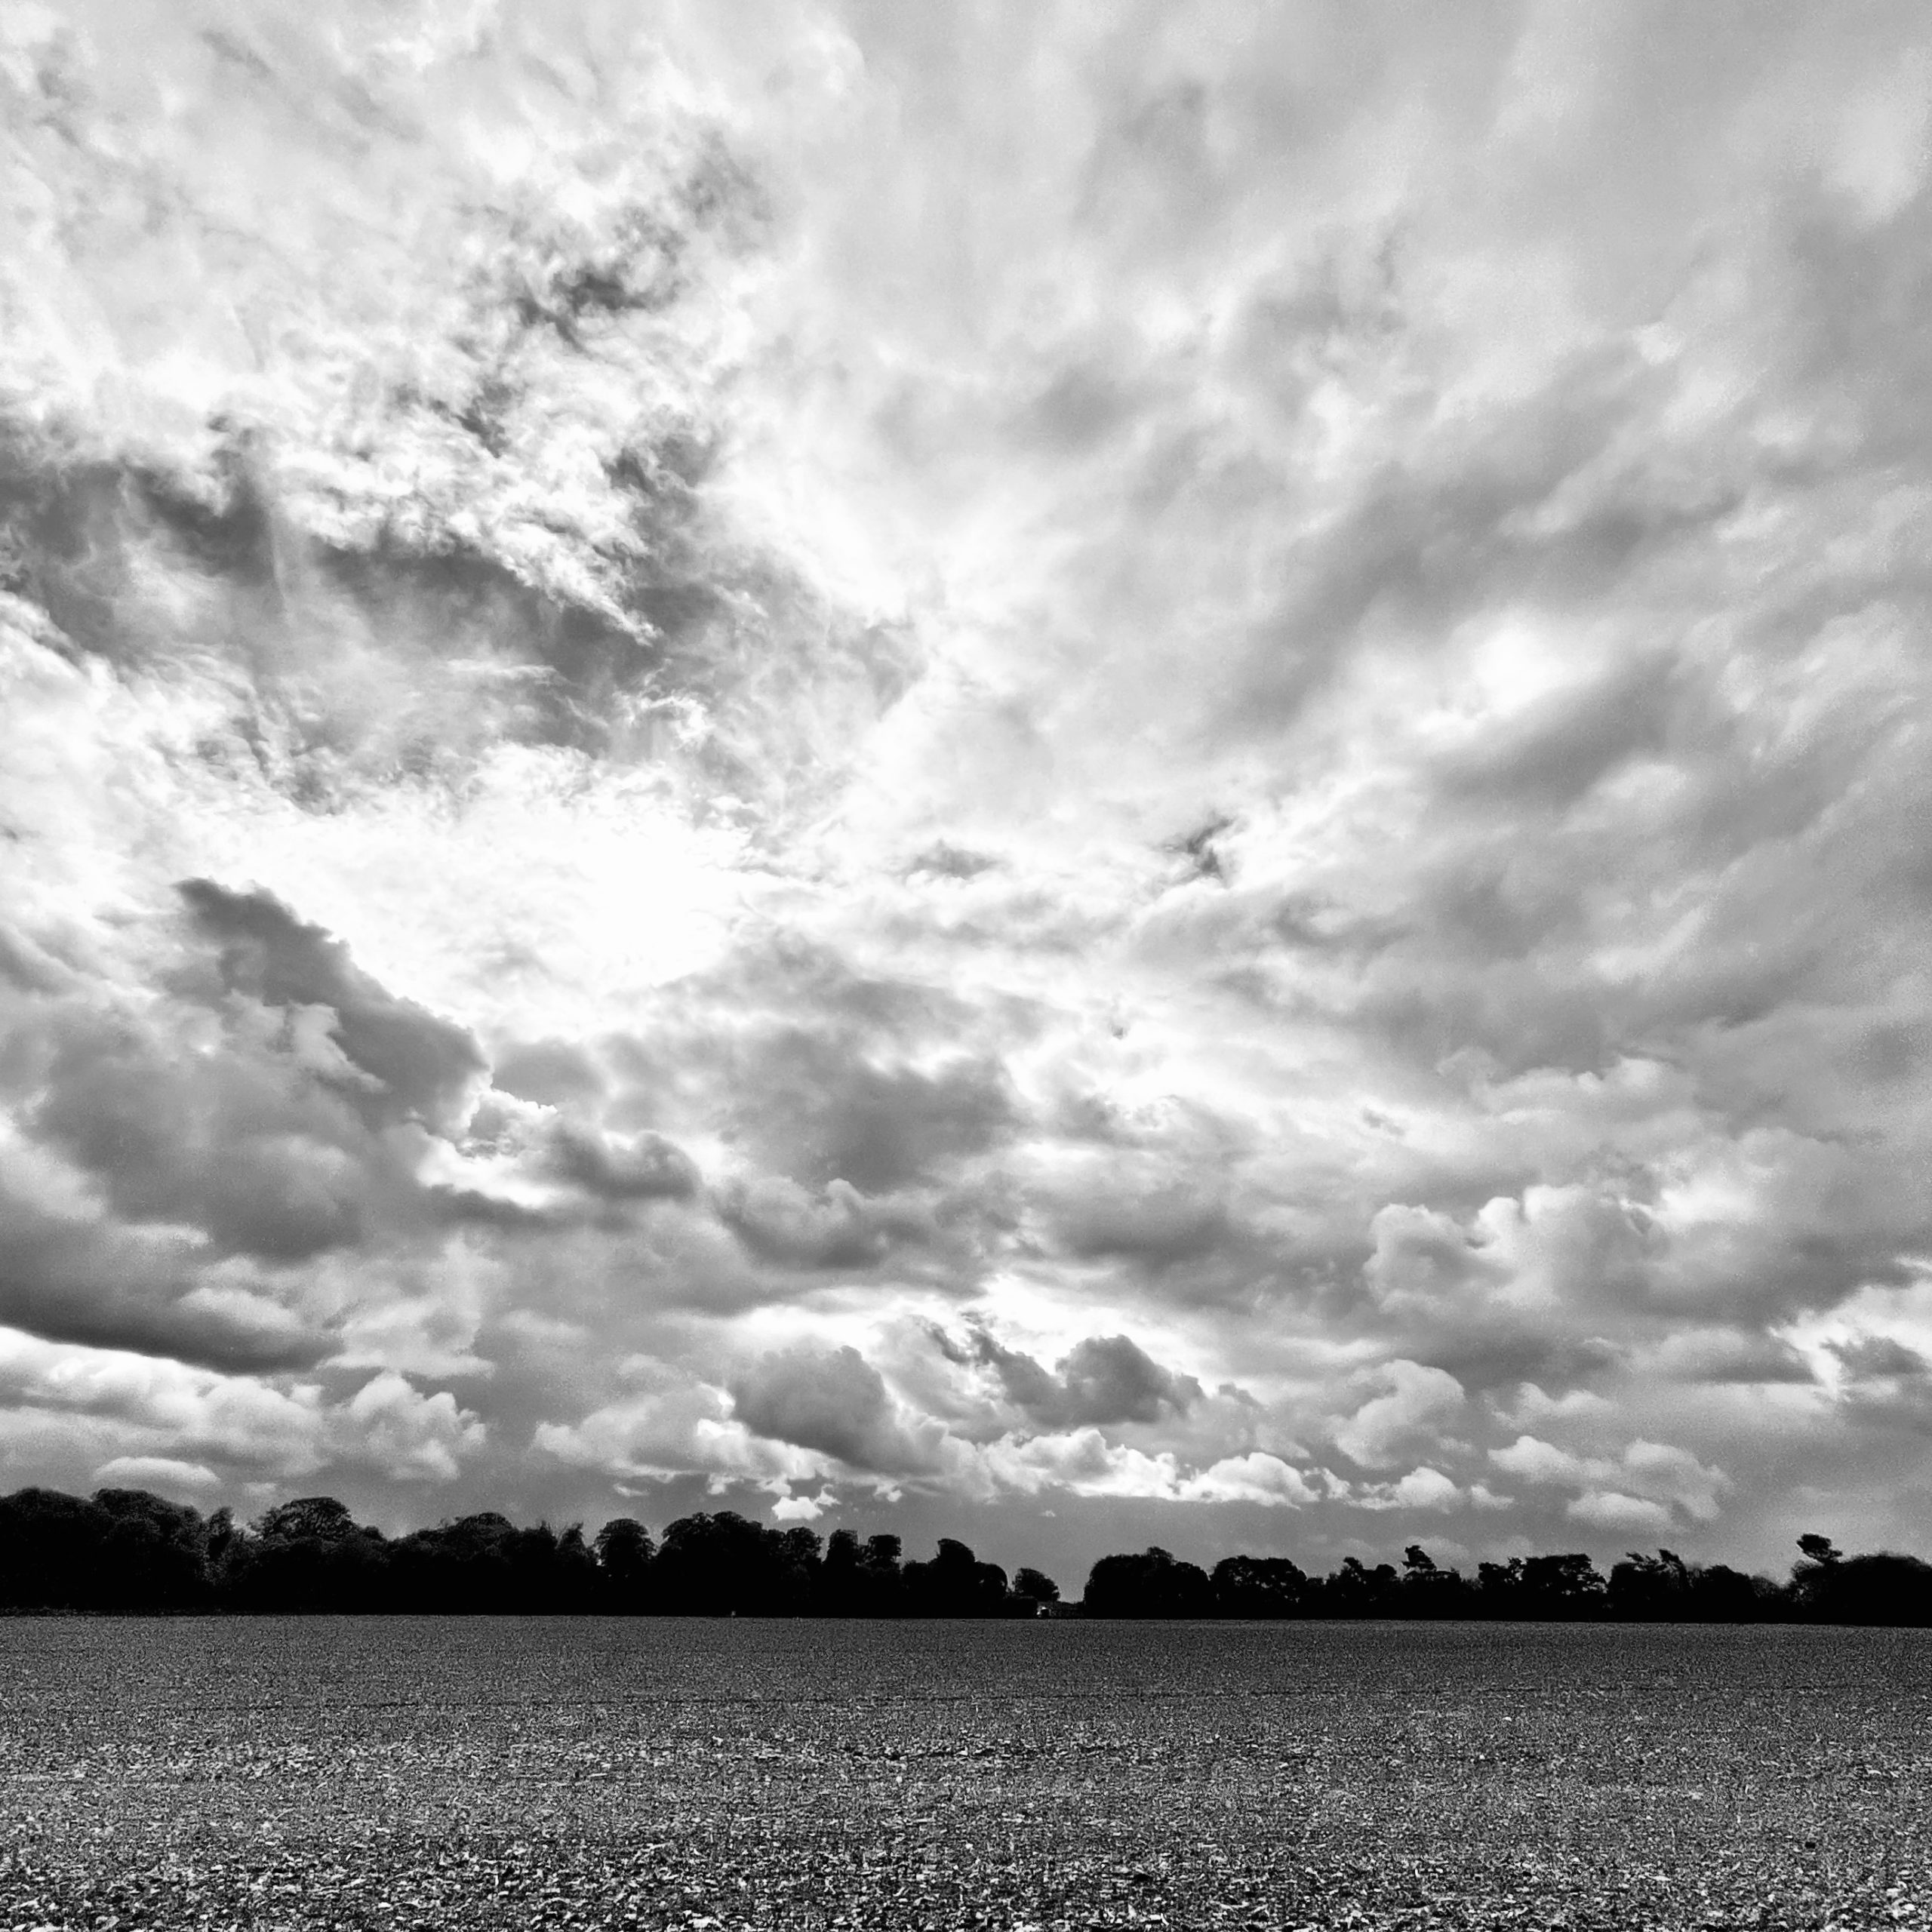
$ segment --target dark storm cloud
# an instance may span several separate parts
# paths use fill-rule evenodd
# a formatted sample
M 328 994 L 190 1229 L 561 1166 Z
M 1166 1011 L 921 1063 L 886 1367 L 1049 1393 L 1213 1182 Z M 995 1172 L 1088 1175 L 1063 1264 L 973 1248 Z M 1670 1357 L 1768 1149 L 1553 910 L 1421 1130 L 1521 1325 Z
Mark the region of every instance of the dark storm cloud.
M 216 1251 L 288 1261 L 359 1241 L 371 1210 L 408 1185 L 351 1103 L 313 1080 L 294 1056 L 242 1038 L 216 1054 L 196 1052 L 187 1041 L 152 1032 L 140 1022 L 74 1014 L 42 1029 L 43 1092 L 29 1115 L 35 1131 L 94 1177 L 114 1215 L 127 1222 L 193 1226 Z
M 1157 1364 L 1125 1335 L 1084 1340 L 1057 1363 L 1056 1370 L 1063 1392 L 1057 1404 L 1068 1425 L 1128 1421 L 1150 1423 L 1158 1420 L 1163 1411 L 1183 1411 L 1201 1395 L 1200 1384 L 1191 1376 L 1178 1375 Z
M 989 856 L 965 850 L 940 841 L 920 854 L 909 867 L 909 875 L 963 881 L 975 878 L 997 867 L 998 860 Z
M 1450 1373 L 1472 1392 L 1496 1392 L 1529 1380 L 1553 1392 L 1595 1386 L 1626 1364 L 1629 1351 L 1624 1345 L 1604 1337 L 1555 1335 L 1526 1321 L 1457 1321 L 1453 1318 L 1432 1328 L 1425 1324 L 1401 1334 L 1398 1344 L 1417 1361 Z
M 941 1344 L 957 1358 L 974 1361 L 992 1370 L 1006 1398 L 1041 1426 L 1054 1429 L 1159 1422 L 1164 1416 L 1184 1414 L 1203 1394 L 1198 1380 L 1164 1368 L 1124 1334 L 1080 1341 L 1049 1371 L 1030 1355 L 1008 1348 L 983 1329 L 977 1329 L 963 1346 L 940 1336 Z
M 808 1186 L 842 1180 L 867 1195 L 883 1194 L 934 1180 L 953 1161 L 983 1152 L 1014 1120 L 1014 1105 L 1003 1070 L 996 1063 L 963 1055 L 929 1072 L 905 1065 L 878 1064 L 863 1057 L 863 1044 L 850 1035 L 794 1028 L 775 1033 L 748 1050 L 741 1072 L 746 1095 L 735 1125 L 744 1143 L 771 1168 Z
M 696 1192 L 700 1181 L 695 1165 L 684 1149 L 663 1136 L 647 1132 L 624 1140 L 565 1123 L 558 1124 L 551 1139 L 551 1160 L 558 1174 L 591 1194 L 615 1202 L 688 1198 Z
M 1840 1411 L 1857 1427 L 1879 1438 L 1932 1439 L 1932 1360 L 1895 1343 L 1888 1347 L 1881 1338 L 1872 1338 L 1863 1348 L 1839 1353 L 1849 1380 L 1839 1399 Z
M 858 1254 L 880 1242 L 931 1235 L 934 1214 L 1024 1129 L 1023 1108 L 998 1054 L 961 1051 L 957 1043 L 983 1030 L 986 1017 L 937 975 L 931 980 L 865 972 L 820 943 L 752 934 L 718 968 L 690 976 L 663 992 L 650 1032 L 605 1041 L 601 1051 L 617 1085 L 604 1108 L 608 1119 L 673 1133 L 719 1136 L 739 1170 L 721 1192 L 721 1212 L 751 1241 L 776 1255 Z
M 725 1189 L 718 1204 L 721 1217 L 752 1253 L 761 1259 L 789 1266 L 825 1269 L 864 1269 L 879 1263 L 906 1244 L 934 1241 L 940 1233 L 929 1208 L 912 1199 L 869 1198 L 844 1181 L 834 1180 L 817 1195 L 781 1177 L 769 1177 Z
M 328 1352 L 332 1339 L 278 1305 L 269 1294 L 208 1294 L 200 1244 L 170 1230 L 146 1231 L 59 1217 L 12 1189 L 0 1189 L 0 1323 L 46 1340 L 166 1356 L 228 1373 L 308 1369 Z
M 352 962 L 347 947 L 321 928 L 300 921 L 273 895 L 261 890 L 235 892 L 203 878 L 184 881 L 179 889 L 200 931 L 216 943 L 222 986 L 275 1008 L 323 1006 L 334 1016 L 330 1030 L 346 1057 L 377 1084 L 386 1098 L 376 1109 L 377 1121 L 413 1117 L 439 1129 L 460 1119 L 488 1069 L 481 1048 L 469 1030 L 390 993 Z
M 1822 1226 L 1845 1211 L 1835 1161 L 1825 1188 L 1805 1174 L 1811 1152 L 1801 1144 L 1777 1150 L 1794 1157 L 1787 1201 L 1764 1205 L 1764 1226 L 1747 1233 L 1674 1225 L 1669 1201 L 1632 1199 L 1617 1186 L 1530 1186 L 1517 1198 L 1496 1196 L 1474 1215 L 1392 1205 L 1374 1217 L 1375 1251 L 1362 1271 L 1367 1300 L 1353 1311 L 1377 1332 L 1395 1335 L 1409 1356 L 1449 1369 L 1472 1388 L 1492 1389 L 1526 1379 L 1552 1389 L 1595 1386 L 1640 1356 L 1647 1373 L 1701 1384 L 1810 1383 L 1811 1370 L 1774 1328 L 1803 1311 L 1832 1306 L 1855 1281 L 1904 1278 L 1903 1265 L 1860 1235 L 1841 1241 Z
M 1826 1346 L 1841 1362 L 1848 1376 L 1859 1381 L 1878 1379 L 1924 1381 L 1932 1376 L 1932 1361 L 1893 1337 L 1866 1336 L 1849 1340 L 1827 1342 Z
M 1233 1241 L 1235 1232 L 1225 1204 L 1183 1183 L 1134 1194 L 1097 1192 L 1061 1204 L 1054 1217 L 1056 1232 L 1070 1252 L 1081 1257 L 1121 1259 L 1158 1272 L 1199 1259 Z
M 583 1047 L 566 1041 L 548 1040 L 515 1043 L 497 1049 L 493 1057 L 492 1084 L 499 1091 L 551 1106 L 600 1100 L 608 1089 L 608 1078 L 591 1054 Z
M 352 963 L 345 947 L 264 894 L 236 894 L 195 881 L 181 890 L 194 911 L 189 960 L 164 972 L 168 994 L 131 1003 L 78 973 L 35 977 L 7 1014 L 0 1076 L 22 1134 L 0 1180 L 14 1198 L 0 1242 L 0 1320 L 44 1337 L 168 1354 L 226 1371 L 309 1366 L 327 1351 L 325 1326 L 295 1306 L 302 1267 L 337 1252 L 430 1243 L 447 1208 L 417 1173 L 426 1124 L 444 1126 L 466 1106 L 484 1067 L 467 1032 L 392 995 Z
M 856 1469 L 900 1472 L 918 1455 L 897 1420 L 892 1400 L 878 1371 L 854 1349 L 802 1346 L 765 1355 L 729 1384 L 736 1418 L 755 1434 L 836 1457 Z

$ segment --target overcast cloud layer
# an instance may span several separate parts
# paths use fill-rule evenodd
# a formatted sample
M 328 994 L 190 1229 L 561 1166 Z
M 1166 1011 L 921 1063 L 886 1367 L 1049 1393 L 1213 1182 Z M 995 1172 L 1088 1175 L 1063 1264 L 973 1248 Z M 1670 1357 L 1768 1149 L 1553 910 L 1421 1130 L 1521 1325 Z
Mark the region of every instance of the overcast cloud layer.
M 20 0 L 0 14 L 0 1456 L 6 1484 L 139 1482 L 211 1505 L 328 1489 L 395 1527 L 475 1508 L 657 1521 L 709 1498 L 786 1520 L 950 1531 L 1063 1577 L 1110 1546 L 1484 1555 L 1635 1543 L 1781 1566 L 1798 1531 L 1921 1548 L 1932 1482 L 1932 33 L 1922 6 L 692 5 Z

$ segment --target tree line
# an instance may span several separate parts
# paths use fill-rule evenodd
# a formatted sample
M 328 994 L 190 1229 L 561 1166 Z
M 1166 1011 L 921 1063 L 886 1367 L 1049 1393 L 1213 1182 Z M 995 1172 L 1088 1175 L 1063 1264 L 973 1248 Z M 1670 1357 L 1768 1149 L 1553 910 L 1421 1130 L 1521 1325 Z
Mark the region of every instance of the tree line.
M 208 1515 L 139 1489 L 102 1489 L 88 1499 L 32 1487 L 0 1497 L 0 1609 L 159 1611 L 971 1617 L 1032 1617 L 1058 1600 L 1058 1586 L 1038 1571 L 1023 1568 L 1013 1578 L 955 1539 L 941 1539 L 931 1560 L 906 1561 L 899 1537 L 765 1527 L 730 1510 L 694 1513 L 671 1523 L 658 1539 L 635 1518 L 614 1519 L 588 1541 L 580 1525 L 518 1527 L 497 1512 L 479 1512 L 392 1539 L 329 1497 L 303 1497 L 275 1506 L 245 1525 L 225 1508 Z
M 1890 1552 L 1846 1556 L 1821 1534 L 1800 1538 L 1800 1558 L 1786 1580 L 1686 1562 L 1670 1551 L 1630 1554 L 1604 1576 L 1585 1553 L 1540 1555 L 1479 1564 L 1473 1575 L 1438 1566 L 1420 1546 L 1409 1546 L 1400 1567 L 1349 1558 L 1327 1575 L 1309 1575 L 1287 1558 L 1233 1555 L 1206 1571 L 1159 1549 L 1103 1557 L 1093 1565 L 1078 1604 L 1062 1604 L 1055 1582 L 1032 1567 L 1008 1574 L 953 1538 L 941 1538 L 931 1559 L 906 1560 L 898 1536 L 765 1527 L 730 1510 L 689 1514 L 654 1536 L 635 1518 L 616 1518 L 587 1540 L 580 1525 L 519 1527 L 491 1511 L 391 1538 L 328 1496 L 296 1499 L 242 1524 L 226 1508 L 208 1515 L 140 1489 L 105 1488 L 86 1498 L 30 1487 L 0 1498 L 0 1610 L 112 1612 L 465 1613 L 992 1617 L 1365 1618 L 1823 1623 L 1932 1625 L 1932 1564 Z
M 1438 1565 L 1420 1545 L 1409 1545 L 1400 1568 L 1387 1562 L 1370 1567 L 1351 1555 L 1330 1574 L 1310 1577 L 1289 1559 L 1235 1555 L 1220 1561 L 1210 1573 L 1156 1546 L 1140 1554 L 1105 1556 L 1093 1566 L 1080 1608 L 1082 1615 L 1115 1617 L 1364 1618 L 1734 1623 L 1788 1622 L 1932 1626 L 1932 1564 L 1892 1552 L 1844 1556 L 1827 1537 L 1814 1534 L 1799 1538 L 1800 1558 L 1783 1582 L 1723 1565 L 1690 1564 L 1670 1550 L 1629 1553 L 1604 1577 L 1586 1552 L 1536 1555 L 1479 1564 L 1473 1576 Z

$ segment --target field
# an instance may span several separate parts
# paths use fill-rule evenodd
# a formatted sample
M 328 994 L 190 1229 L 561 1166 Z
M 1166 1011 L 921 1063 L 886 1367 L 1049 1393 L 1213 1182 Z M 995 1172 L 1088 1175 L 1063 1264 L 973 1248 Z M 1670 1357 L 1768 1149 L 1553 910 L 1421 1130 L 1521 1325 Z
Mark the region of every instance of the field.
M 955 1927 L 1909 1925 L 1932 1922 L 1932 1632 L 1620 1626 L 15 1619 L 0 1622 L 0 1926 Z

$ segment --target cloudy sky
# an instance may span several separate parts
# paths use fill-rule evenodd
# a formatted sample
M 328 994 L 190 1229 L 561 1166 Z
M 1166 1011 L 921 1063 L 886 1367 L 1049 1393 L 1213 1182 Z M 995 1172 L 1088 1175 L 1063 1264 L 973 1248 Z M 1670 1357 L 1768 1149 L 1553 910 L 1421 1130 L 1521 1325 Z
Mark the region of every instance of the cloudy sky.
M 1920 5 L 848 5 L 622 0 L 18 0 L 0 10 L 0 1485 L 141 1484 L 212 1507 L 328 1491 L 394 1529 L 487 1506 L 561 1521 L 731 1506 L 777 1521 L 955 1534 L 1073 1585 L 1107 1548 L 1477 1557 L 1639 1545 L 1782 1568 L 1800 1531 L 1924 1550 L 1932 1541 L 1932 26 Z

